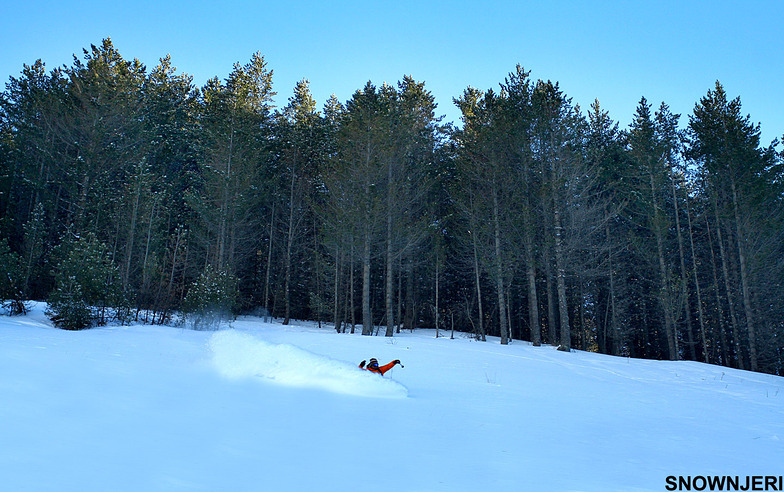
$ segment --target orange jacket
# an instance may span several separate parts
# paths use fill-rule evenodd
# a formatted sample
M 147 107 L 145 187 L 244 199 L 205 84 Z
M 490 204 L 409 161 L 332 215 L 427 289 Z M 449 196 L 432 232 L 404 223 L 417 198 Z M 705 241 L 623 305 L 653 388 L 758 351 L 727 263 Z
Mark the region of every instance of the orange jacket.
M 365 361 L 362 361 L 359 366 L 361 368 L 368 371 L 383 375 L 393 367 L 397 364 L 401 364 L 400 360 L 394 360 L 389 363 L 381 366 L 379 366 L 371 362 L 369 365 L 365 366 Z

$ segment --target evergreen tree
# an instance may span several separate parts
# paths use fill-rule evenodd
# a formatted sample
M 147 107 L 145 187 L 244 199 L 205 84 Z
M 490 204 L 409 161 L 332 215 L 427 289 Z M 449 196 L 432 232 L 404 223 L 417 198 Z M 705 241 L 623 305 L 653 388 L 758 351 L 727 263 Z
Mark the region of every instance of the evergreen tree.
M 676 329 L 676 300 L 671 268 L 668 258 L 668 251 L 670 223 L 665 208 L 663 195 L 667 187 L 666 165 L 663 159 L 664 153 L 656 131 L 656 126 L 647 100 L 642 97 L 629 132 L 627 145 L 630 155 L 638 170 L 638 187 L 637 192 L 642 199 L 638 203 L 642 208 L 639 215 L 645 218 L 645 222 L 639 224 L 639 232 L 642 236 L 638 239 L 638 246 L 651 268 L 658 272 L 658 280 L 653 297 L 658 304 L 664 321 L 665 331 L 666 353 L 671 360 L 680 359 L 679 339 Z M 647 249 L 648 238 L 652 238 L 655 249 Z
M 208 264 L 197 280 L 191 285 L 183 302 L 183 309 L 186 324 L 194 330 L 215 330 L 223 323 L 233 319 L 238 300 L 238 281 L 237 277 L 225 270 L 217 270 Z
M 46 232 L 46 217 L 42 201 L 37 203 L 33 211 L 29 221 L 23 225 L 24 232 L 23 243 L 23 274 L 22 291 L 26 298 L 32 298 L 31 292 L 39 292 L 43 289 L 31 287 L 31 281 L 35 281 L 46 275 L 43 272 L 45 265 L 46 245 L 47 241 Z
M 596 221 L 597 207 L 589 202 L 589 196 L 584 192 L 590 189 L 592 172 L 587 169 L 583 153 L 584 121 L 579 113 L 579 108 L 572 106 L 571 101 L 560 89 L 557 83 L 539 81 L 534 89 L 532 100 L 535 119 L 533 144 L 539 166 L 542 171 L 545 192 L 542 207 L 545 212 L 548 235 L 543 249 L 550 258 L 543 258 L 546 263 L 551 261 L 555 269 L 548 277 L 554 277 L 558 308 L 559 349 L 569 351 L 572 345 L 572 335 L 567 292 L 568 268 L 574 268 L 581 247 Z M 551 325 L 555 324 L 554 319 L 550 318 Z M 579 304 L 584 301 L 578 298 Z
M 429 227 L 436 218 L 426 215 L 427 208 L 424 202 L 431 185 L 428 170 L 433 166 L 439 131 L 438 120 L 435 116 L 436 103 L 433 96 L 425 87 L 425 83 L 415 81 L 411 76 L 406 76 L 398 84 L 397 91 L 388 86 L 387 95 L 388 109 L 392 123 L 390 140 L 392 144 L 386 160 L 386 211 L 385 306 L 387 326 L 385 336 L 393 336 L 394 327 L 401 321 L 395 313 L 395 298 L 398 298 L 398 307 L 402 301 L 400 293 L 396 293 L 395 286 L 402 282 L 403 273 L 400 268 L 404 263 L 407 273 L 407 282 L 413 282 L 414 262 L 419 249 L 424 244 Z
M 362 335 L 372 335 L 374 323 L 371 312 L 371 260 L 375 252 L 373 246 L 377 242 L 383 228 L 383 201 L 378 184 L 383 182 L 384 170 L 383 164 L 389 142 L 387 137 L 389 122 L 383 115 L 381 96 L 375 86 L 368 82 L 361 91 L 356 91 L 350 100 L 346 103 L 337 137 L 338 151 L 331 163 L 329 171 L 325 177 L 325 184 L 330 194 L 328 207 L 330 220 L 329 230 L 351 241 L 347 248 L 352 258 L 358 258 L 362 273 L 361 288 Z
M 21 257 L 17 254 L 11 251 L 7 241 L 5 238 L 0 237 L 0 306 L 12 315 L 19 314 L 24 314 L 27 310 L 24 300 L 22 285 L 23 283 L 23 270 Z
M 629 257 L 624 252 L 629 250 L 628 227 L 624 216 L 627 198 L 630 194 L 628 189 L 629 163 L 623 148 L 622 134 L 618 128 L 618 124 L 611 119 L 608 112 L 602 109 L 597 99 L 591 106 L 588 116 L 587 158 L 592 168 L 596 170 L 598 181 L 595 192 L 601 194 L 604 200 L 602 225 L 604 230 L 594 242 L 597 246 L 594 251 L 600 260 L 601 275 L 596 279 L 597 297 L 596 338 L 599 352 L 619 355 L 625 344 L 628 323 L 625 315 L 629 291 L 623 273 L 633 270 L 631 264 L 627 263 Z
M 22 251 L 25 232 L 24 225 L 29 222 L 35 209 L 41 204 L 50 213 L 43 218 L 45 234 L 41 242 L 48 245 L 57 238 L 67 220 L 69 194 L 67 190 L 70 157 L 68 153 L 71 146 L 63 147 L 59 138 L 59 129 L 65 125 L 68 87 L 68 80 L 60 69 L 47 74 L 43 62 L 39 60 L 31 66 L 24 65 L 20 78 L 11 78 L 0 100 L 0 109 L 3 137 L 0 158 L 5 165 L 1 181 L 5 189 L 0 199 L 0 225 L 13 250 Z M 32 298 L 43 298 L 51 286 L 51 278 L 47 269 L 40 269 L 41 277 L 25 282 L 30 289 L 25 293 Z
M 515 192 L 513 195 L 514 207 L 519 213 L 514 221 L 516 234 L 515 243 L 517 249 L 523 253 L 520 257 L 525 273 L 528 314 L 528 324 L 530 339 L 535 347 L 542 344 L 542 332 L 537 281 L 537 272 L 540 268 L 537 258 L 541 245 L 542 231 L 537 225 L 541 220 L 541 208 L 535 197 L 541 196 L 543 182 L 534 160 L 533 136 L 534 122 L 533 102 L 532 98 L 534 85 L 529 77 L 530 73 L 518 65 L 515 72 L 510 73 L 502 87 L 507 95 L 504 119 L 508 128 L 504 131 L 507 135 L 506 151 L 512 167 Z
M 483 272 L 493 279 L 497 299 L 498 329 L 502 344 L 507 344 L 509 337 L 506 303 L 506 288 L 508 281 L 511 248 L 507 246 L 508 238 L 505 233 L 509 231 L 508 200 L 510 181 L 506 178 L 511 174 L 508 161 L 503 158 L 503 146 L 497 142 L 506 135 L 505 129 L 500 125 L 503 96 L 489 90 L 484 93 L 470 87 L 455 102 L 461 110 L 464 123 L 463 130 L 457 133 L 458 151 L 461 155 L 458 171 L 462 176 L 464 191 L 456 196 L 461 202 L 461 208 L 467 216 L 471 238 L 471 249 L 474 256 L 477 297 L 481 305 L 481 277 Z
M 701 166 L 702 176 L 710 193 L 725 282 L 727 304 L 731 314 L 739 367 L 744 367 L 744 353 L 747 349 L 749 366 L 753 371 L 760 368 L 760 342 L 758 334 L 763 326 L 766 334 L 777 330 L 755 306 L 755 295 L 770 292 L 760 281 L 760 274 L 776 262 L 769 254 L 780 251 L 781 235 L 768 225 L 781 222 L 780 166 L 776 165 L 775 152 L 760 148 L 760 129 L 741 113 L 741 99 L 729 100 L 722 85 L 717 81 L 715 88 L 699 101 L 689 122 L 689 144 L 688 155 Z M 730 271 L 737 271 L 739 290 L 730 279 Z M 735 304 L 739 298 L 741 309 L 736 309 Z
M 70 82 L 64 124 L 56 136 L 65 143 L 72 145 L 67 180 L 69 184 L 69 218 L 78 230 L 112 234 L 121 229 L 119 210 L 122 206 L 120 199 L 130 168 L 141 159 L 142 130 L 140 110 L 140 96 L 145 77 L 145 68 L 138 60 L 126 61 L 114 47 L 110 39 L 105 39 L 100 46 L 93 45 L 90 51 L 84 50 L 84 63 L 77 59 L 67 72 Z
M 200 253 L 214 269 L 247 278 L 247 272 L 253 270 L 251 259 L 257 250 L 259 219 L 257 211 L 264 198 L 264 183 L 268 179 L 266 166 L 269 161 L 268 140 L 271 129 L 270 103 L 272 96 L 272 72 L 261 55 L 257 52 L 245 66 L 237 63 L 224 84 L 214 77 L 202 90 L 201 126 L 202 136 L 202 155 L 188 198 L 188 204 L 198 219 L 195 227 Z
M 198 151 L 197 99 L 198 93 L 193 86 L 191 76 L 177 74 L 168 55 L 150 73 L 143 88 L 144 156 L 134 167 L 125 192 L 128 203 L 125 208 L 129 235 L 138 238 L 129 242 L 124 257 L 124 281 L 137 295 L 137 304 L 141 307 L 161 314 L 178 306 L 179 302 L 173 294 L 173 290 L 185 288 L 182 282 L 174 282 L 172 272 L 177 269 L 178 257 L 176 250 L 182 248 L 183 231 L 193 220 L 192 213 L 186 206 L 185 199 L 190 179 L 195 174 Z
M 320 116 L 316 108 L 316 103 L 310 93 L 308 80 L 302 80 L 296 84 L 293 95 L 284 109 L 278 124 L 279 163 L 277 188 L 285 192 L 280 194 L 281 208 L 285 214 L 281 232 L 284 243 L 284 324 L 289 324 L 292 312 L 292 293 L 296 285 L 307 286 L 312 289 L 319 290 L 321 279 L 305 279 L 305 270 L 301 268 L 297 269 L 297 265 L 302 265 L 307 245 L 313 243 L 306 238 L 314 238 L 312 210 L 314 183 L 321 167 L 321 133 Z M 319 251 L 311 250 L 313 262 L 318 261 Z M 307 292 L 299 292 L 301 297 L 308 298 Z
M 127 314 L 123 300 L 118 269 L 111 259 L 111 253 L 106 244 L 98 240 L 94 233 L 89 233 L 82 237 L 68 239 L 60 244 L 57 254 L 61 258 L 56 267 L 55 288 L 49 296 L 47 314 L 56 326 L 69 330 L 78 330 L 104 324 L 111 319 L 124 319 Z

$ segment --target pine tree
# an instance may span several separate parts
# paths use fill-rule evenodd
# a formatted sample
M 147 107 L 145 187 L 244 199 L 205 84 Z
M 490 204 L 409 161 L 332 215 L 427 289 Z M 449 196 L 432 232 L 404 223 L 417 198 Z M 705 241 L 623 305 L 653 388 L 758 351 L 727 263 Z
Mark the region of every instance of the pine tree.
M 433 218 L 428 216 L 424 201 L 431 185 L 427 171 L 433 164 L 438 131 L 438 120 L 435 116 L 436 103 L 433 96 L 425 87 L 425 82 L 419 82 L 406 75 L 398 84 L 397 90 L 387 86 L 386 107 L 392 122 L 390 139 L 392 144 L 386 159 L 385 203 L 386 225 L 385 306 L 387 325 L 385 336 L 393 336 L 395 327 L 401 320 L 395 316 L 395 277 L 401 282 L 403 274 L 397 265 L 413 262 L 419 248 L 423 245 Z M 413 270 L 413 266 L 405 265 L 408 271 Z M 409 275 L 408 281 L 413 282 Z
M 11 251 L 7 241 L 5 238 L 0 237 L 0 306 L 11 315 L 24 314 L 27 310 L 24 300 L 23 291 L 23 273 L 22 258 L 17 254 Z
M 508 322 L 506 304 L 506 289 L 510 262 L 507 232 L 509 221 L 507 203 L 510 181 L 505 178 L 510 175 L 509 162 L 503 157 L 503 146 L 497 142 L 506 134 L 505 129 L 497 123 L 503 103 L 503 96 L 489 90 L 484 93 L 469 87 L 460 99 L 455 100 L 463 115 L 464 128 L 456 134 L 458 141 L 458 151 L 461 155 L 458 171 L 464 183 L 465 191 L 457 197 L 470 225 L 471 240 L 475 266 L 477 295 L 481 302 L 480 269 L 493 279 L 496 294 L 498 314 L 498 333 L 501 338 L 501 344 L 507 344 L 509 340 Z
M 31 288 L 31 281 L 43 276 L 42 272 L 44 260 L 46 242 L 46 218 L 43 203 L 39 202 L 35 207 L 29 221 L 24 224 L 24 236 L 23 240 L 24 250 L 24 257 L 23 261 L 24 269 L 22 291 L 27 298 L 32 298 L 31 293 L 40 290 Z
M 281 195 L 281 209 L 285 211 L 285 218 L 281 232 L 284 240 L 284 324 L 288 324 L 291 318 L 292 308 L 292 291 L 295 285 L 307 285 L 313 289 L 317 289 L 321 279 L 317 279 L 313 282 L 305 282 L 305 278 L 295 278 L 304 275 L 304 269 L 294 272 L 297 263 L 301 264 L 308 244 L 307 236 L 313 234 L 313 218 L 310 211 L 313 201 L 313 184 L 321 166 L 320 143 L 320 117 L 309 89 L 309 81 L 303 80 L 296 84 L 293 95 L 284 109 L 278 123 L 279 141 L 281 148 L 279 152 L 280 158 L 278 173 L 278 188 L 284 191 Z M 311 258 L 316 262 L 319 252 L 313 249 Z
M 768 291 L 759 282 L 759 273 L 775 263 L 770 255 L 781 243 L 781 235 L 766 226 L 771 217 L 775 223 L 780 220 L 781 195 L 775 193 L 777 176 L 774 152 L 760 148 L 760 127 L 750 122 L 750 116 L 742 116 L 740 99 L 729 100 L 723 86 L 717 81 L 714 89 L 699 101 L 689 122 L 689 157 L 701 165 L 701 171 L 710 191 L 724 274 L 728 307 L 735 327 L 740 323 L 736 316 L 733 298 L 742 299 L 744 347 L 740 345 L 741 330 L 737 326 L 734 335 L 739 365 L 744 367 L 742 349 L 747 348 L 750 369 L 758 370 L 760 366 L 760 345 L 757 335 L 763 325 L 770 332 L 766 318 L 754 306 L 754 293 Z M 738 270 L 740 293 L 729 281 L 729 268 Z M 778 238 L 769 244 L 773 249 L 755 247 L 768 242 L 768 237 Z
M 79 330 L 95 325 L 102 325 L 111 319 L 124 319 L 127 314 L 123 301 L 118 268 L 111 260 L 110 251 L 106 244 L 98 240 L 94 233 L 89 233 L 82 237 L 68 239 L 61 243 L 57 255 L 61 258 L 56 267 L 56 285 L 48 300 L 49 304 L 47 314 L 56 326 L 69 330 Z
M 198 219 L 196 230 L 201 252 L 214 269 L 234 274 L 253 269 L 250 262 L 257 249 L 258 209 L 263 199 L 264 184 L 267 180 L 268 142 L 272 124 L 269 105 L 272 97 L 272 73 L 261 54 L 255 53 L 249 63 L 241 66 L 238 62 L 224 84 L 216 78 L 210 80 L 202 90 L 201 127 L 202 157 L 195 175 L 192 190 L 188 196 L 188 204 Z
M 521 258 L 524 264 L 528 306 L 528 323 L 531 342 L 535 347 L 542 344 L 542 328 L 540 319 L 537 280 L 538 263 L 536 259 L 541 233 L 537 225 L 541 218 L 535 197 L 542 192 L 542 179 L 535 166 L 532 142 L 534 117 L 532 99 L 534 86 L 529 77 L 531 73 L 518 64 L 515 72 L 510 73 L 502 86 L 507 96 L 504 118 L 508 140 L 506 148 L 513 172 L 515 192 L 513 207 L 519 211 L 519 218 L 515 220 L 515 228 L 518 232 L 515 236 L 517 248 L 523 252 Z
M 581 221 L 571 220 L 570 213 L 580 211 L 580 197 L 586 198 L 580 188 L 588 188 L 590 184 L 581 153 L 583 121 L 579 115 L 579 109 L 572 106 L 571 101 L 560 89 L 557 83 L 538 81 L 534 90 L 532 99 L 535 117 L 534 144 L 545 187 L 543 207 L 550 237 L 546 239 L 544 251 L 550 251 L 555 269 L 553 273 L 558 305 L 559 350 L 571 351 L 571 328 L 567 290 L 567 265 L 571 263 L 585 226 L 590 227 L 592 220 L 587 216 L 583 218 L 581 228 L 574 227 Z M 554 325 L 554 319 L 550 317 L 549 322 Z
M 236 276 L 225 270 L 217 270 L 208 264 L 197 280 L 191 285 L 183 302 L 183 309 L 186 325 L 195 330 L 215 330 L 223 323 L 233 319 L 238 300 L 238 280 Z
M 639 195 L 644 198 L 642 214 L 647 219 L 642 225 L 644 232 L 652 237 L 656 249 L 652 251 L 645 251 L 650 262 L 655 264 L 658 271 L 658 284 L 655 297 L 664 319 L 667 354 L 671 361 L 680 359 L 678 336 L 675 321 L 676 300 L 671 279 L 672 277 L 666 249 L 668 244 L 668 233 L 670 226 L 661 195 L 667 188 L 665 183 L 667 178 L 665 164 L 662 159 L 661 145 L 657 138 L 655 125 L 648 101 L 643 97 L 638 106 L 637 111 L 629 132 L 628 145 L 631 158 L 638 167 L 639 177 Z
M 383 230 L 383 200 L 378 186 L 383 180 L 389 121 L 384 117 L 381 98 L 378 89 L 369 81 L 361 91 L 356 91 L 345 106 L 337 136 L 337 151 L 325 176 L 325 184 L 330 193 L 328 206 L 329 214 L 328 230 L 349 240 L 348 246 L 343 249 L 348 250 L 351 258 L 358 257 L 362 272 L 362 291 L 361 304 L 363 335 L 372 335 L 374 323 L 371 312 L 371 260 L 375 251 L 373 247 Z
M 43 242 L 48 244 L 57 237 L 68 220 L 69 200 L 69 166 L 73 141 L 65 148 L 58 136 L 67 119 L 68 93 L 68 80 L 60 68 L 47 74 L 44 63 L 39 60 L 31 66 L 25 65 L 19 78 L 11 78 L 0 98 L 0 117 L 2 129 L 2 158 L 6 168 L 0 181 L 7 190 L 0 198 L 0 226 L 15 250 L 22 251 L 30 245 L 23 246 L 25 232 L 24 225 L 29 223 L 36 208 L 40 203 L 49 212 L 42 229 L 47 232 Z M 42 298 L 51 287 L 51 278 L 48 269 L 40 268 L 38 278 L 25 280 L 30 298 Z
M 597 173 L 598 179 L 596 192 L 601 194 L 605 202 L 602 212 L 603 237 L 598 240 L 599 246 L 595 251 L 601 260 L 603 273 L 597 281 L 598 290 L 597 301 L 597 312 L 606 314 L 597 316 L 597 344 L 600 352 L 618 355 L 623 347 L 626 334 L 624 327 L 624 300 L 627 287 L 624 285 L 622 272 L 629 269 L 624 268 L 623 251 L 629 249 L 628 236 L 622 217 L 628 192 L 625 188 L 625 177 L 629 174 L 628 161 L 623 150 L 622 136 L 617 123 L 611 119 L 608 112 L 602 109 L 597 99 L 591 106 L 588 116 L 587 158 Z
M 185 203 L 186 191 L 190 184 L 190 179 L 196 172 L 198 137 L 197 113 L 198 93 L 194 87 L 190 76 L 177 74 L 170 57 L 166 55 L 150 73 L 143 88 L 144 156 L 134 167 L 125 191 L 128 204 L 125 209 L 129 231 L 138 238 L 125 252 L 125 268 L 124 279 L 137 294 L 137 303 L 141 308 L 162 314 L 180 304 L 171 291 L 185 287 L 181 282 L 174 282 L 171 274 L 179 261 L 184 229 L 193 219 Z M 137 195 L 141 200 L 136 203 Z
M 127 179 L 130 166 L 141 159 L 142 132 L 140 95 L 145 76 L 145 68 L 138 60 L 126 61 L 107 38 L 98 46 L 93 45 L 90 51 L 84 50 L 84 63 L 76 58 L 67 72 L 71 82 L 65 124 L 56 135 L 64 143 L 74 145 L 68 178 L 71 182 L 70 217 L 77 230 L 97 232 L 117 230 L 120 191 Z

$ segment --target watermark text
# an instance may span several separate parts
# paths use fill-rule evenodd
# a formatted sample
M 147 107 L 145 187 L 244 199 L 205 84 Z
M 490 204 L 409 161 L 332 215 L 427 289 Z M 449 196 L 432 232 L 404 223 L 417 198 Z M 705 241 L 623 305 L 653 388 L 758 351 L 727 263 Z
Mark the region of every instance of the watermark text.
M 778 475 L 761 475 L 747 476 L 697 475 L 695 476 L 668 476 L 665 480 L 665 490 L 670 491 L 740 491 L 784 491 L 784 476 Z

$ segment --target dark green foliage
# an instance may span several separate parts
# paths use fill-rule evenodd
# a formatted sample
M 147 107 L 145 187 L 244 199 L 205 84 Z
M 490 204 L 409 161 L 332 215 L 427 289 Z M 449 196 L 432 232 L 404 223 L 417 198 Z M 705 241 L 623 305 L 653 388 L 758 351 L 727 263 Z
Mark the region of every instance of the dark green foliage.
M 46 312 L 55 325 L 66 330 L 80 330 L 91 327 L 94 323 L 94 319 L 92 309 L 85 300 L 83 291 L 81 286 L 76 279 L 72 277 L 68 277 L 61 280 L 56 288 L 52 293 L 48 301 L 48 307 Z
M 774 314 L 782 311 L 781 280 L 784 276 L 784 268 L 782 264 L 784 212 L 781 161 L 773 147 L 765 148 L 760 147 L 760 128 L 742 114 L 740 98 L 729 100 L 723 86 L 717 81 L 715 88 L 699 101 L 689 121 L 687 157 L 700 167 L 698 177 L 706 202 L 707 220 L 712 223 L 721 271 L 724 289 L 717 305 L 729 317 L 718 320 L 730 327 L 723 339 L 730 337 L 735 343 L 721 343 L 721 359 L 731 360 L 741 368 L 770 370 L 782 364 L 781 338 L 782 328 L 781 317 Z
M 4 238 L 0 238 L 0 306 L 11 315 L 24 314 L 27 310 L 24 299 L 22 287 L 23 281 L 23 275 L 22 260 L 20 256 L 10 250 L 7 240 Z
M 199 120 L 198 139 L 198 158 L 190 177 L 189 188 L 185 194 L 187 225 L 192 238 L 191 249 L 199 258 L 203 258 L 216 269 L 249 280 L 259 272 L 257 262 L 262 240 L 260 233 L 266 222 L 263 212 L 269 205 L 268 186 L 270 161 L 274 158 L 270 151 L 269 140 L 273 130 L 270 100 L 272 96 L 272 71 L 267 68 L 264 58 L 257 52 L 246 65 L 237 63 L 225 82 L 212 78 L 201 91 L 198 108 Z M 204 261 L 194 263 L 196 273 L 200 271 Z
M 183 312 L 186 318 L 186 324 L 194 330 L 213 330 L 218 328 L 222 322 L 231 321 L 238 301 L 237 278 L 225 270 L 217 270 L 208 265 L 196 281 L 191 285 L 183 303 Z
M 96 238 L 94 234 L 88 233 L 85 237 L 68 239 L 60 245 L 57 254 L 61 258 L 55 269 L 55 288 L 49 296 L 47 314 L 56 326 L 70 330 L 78 330 L 97 325 L 102 325 L 113 319 L 127 319 L 127 308 L 123 300 L 118 269 L 111 260 L 107 246 Z

